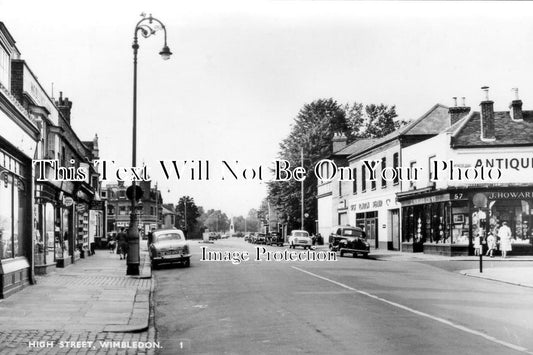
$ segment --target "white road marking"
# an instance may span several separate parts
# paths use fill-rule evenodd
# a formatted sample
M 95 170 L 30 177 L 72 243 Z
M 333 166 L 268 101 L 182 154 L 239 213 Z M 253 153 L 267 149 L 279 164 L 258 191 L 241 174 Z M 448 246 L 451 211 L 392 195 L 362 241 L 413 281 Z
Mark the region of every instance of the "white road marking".
M 380 297 L 361 290 L 356 289 L 340 282 L 333 280 L 308 271 L 292 265 L 292 268 L 312 276 L 334 284 L 341 287 L 357 293 L 374 299 L 423 317 L 428 318 L 467 333 L 478 336 L 490 341 L 517 351 L 533 355 L 533 353 L 526 348 L 504 341 L 483 333 L 452 322 L 443 318 L 437 317 L 411 308 L 395 302 L 390 301 Z

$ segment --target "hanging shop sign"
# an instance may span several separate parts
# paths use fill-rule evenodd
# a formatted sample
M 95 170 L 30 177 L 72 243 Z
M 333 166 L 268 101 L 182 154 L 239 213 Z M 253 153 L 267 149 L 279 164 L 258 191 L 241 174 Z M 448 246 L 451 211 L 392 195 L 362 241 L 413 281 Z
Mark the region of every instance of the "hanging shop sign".
M 63 205 L 65 205 L 67 207 L 73 206 L 74 202 L 73 198 L 66 196 L 68 197 L 64 197 L 63 201 Z

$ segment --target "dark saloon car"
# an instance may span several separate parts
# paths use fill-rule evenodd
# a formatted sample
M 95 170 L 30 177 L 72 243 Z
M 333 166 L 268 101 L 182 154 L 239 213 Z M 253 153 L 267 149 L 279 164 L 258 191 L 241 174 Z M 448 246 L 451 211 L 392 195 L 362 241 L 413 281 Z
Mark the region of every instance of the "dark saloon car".
M 186 241 L 183 231 L 176 229 L 161 229 L 153 232 L 149 239 L 150 244 L 149 248 L 151 263 L 154 270 L 159 264 L 168 263 L 172 263 L 176 262 L 181 263 L 186 267 L 190 267 L 190 258 L 191 256 L 188 242 Z
M 266 244 L 266 235 L 262 233 L 258 233 L 254 241 L 255 244 Z
M 269 245 L 274 245 L 283 246 L 284 242 L 283 236 L 279 233 L 275 232 L 271 232 L 273 233 L 267 234 L 266 239 L 266 244 Z
M 339 251 L 341 258 L 346 253 L 352 253 L 352 257 L 357 257 L 358 254 L 362 254 L 366 258 L 370 252 L 370 244 L 366 240 L 366 234 L 360 227 L 344 226 L 338 226 L 334 228 L 332 233 L 329 238 L 329 248 L 334 251 Z

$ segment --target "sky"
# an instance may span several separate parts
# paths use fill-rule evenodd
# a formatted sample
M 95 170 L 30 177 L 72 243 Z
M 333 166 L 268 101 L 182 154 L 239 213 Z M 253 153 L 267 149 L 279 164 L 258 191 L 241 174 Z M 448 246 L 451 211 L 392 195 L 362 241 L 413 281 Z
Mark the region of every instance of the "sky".
M 229 215 L 245 215 L 250 208 L 257 208 L 265 195 L 269 168 L 277 157 L 280 141 L 289 134 L 292 122 L 303 105 L 319 98 L 333 98 L 340 103 L 356 102 L 395 105 L 400 119 L 415 120 L 437 103 L 452 106 L 452 97 L 466 97 L 466 104 L 477 110 L 482 97 L 481 87 L 487 85 L 496 110 L 506 110 L 513 97 L 511 88 L 518 87 L 525 109 L 533 108 L 533 2 L 483 2 L 245 1 L 104 1 L 76 2 L 63 0 L 21 1 L 0 0 L 0 19 L 12 34 L 22 55 L 45 89 L 57 99 L 60 91 L 73 102 L 71 125 L 83 140 L 90 140 L 98 133 L 101 159 L 116 161 L 116 166 L 131 166 L 132 136 L 133 54 L 131 46 L 135 27 L 141 13 L 151 14 L 165 24 L 172 58 L 164 62 L 158 54 L 164 44 L 161 30 L 151 37 L 139 39 L 138 82 L 138 127 L 137 162 L 147 164 L 166 202 L 176 202 L 180 196 L 188 195 L 206 209 L 221 209 Z M 209 181 L 166 179 L 158 163 L 162 161 L 209 161 L 211 174 Z M 222 182 L 219 170 L 223 160 L 236 167 L 263 168 L 263 181 L 228 178 Z

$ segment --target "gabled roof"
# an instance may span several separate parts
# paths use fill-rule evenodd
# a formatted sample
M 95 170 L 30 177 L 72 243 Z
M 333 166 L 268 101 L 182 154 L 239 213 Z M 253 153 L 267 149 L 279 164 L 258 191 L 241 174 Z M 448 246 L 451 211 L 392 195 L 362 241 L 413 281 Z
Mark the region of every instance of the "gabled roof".
M 165 215 L 171 214 L 173 215 L 177 214 L 175 212 L 163 206 L 162 207 L 162 214 Z
M 338 156 L 348 156 L 353 154 L 358 151 L 367 147 L 373 144 L 377 139 L 367 138 L 362 138 L 364 139 L 359 139 L 353 142 L 342 149 L 338 151 L 333 153 L 333 155 Z
M 523 121 L 512 121 L 509 111 L 494 112 L 495 141 L 481 141 L 481 118 L 479 112 L 474 112 L 467 116 L 462 123 L 452 130 L 452 147 L 457 147 L 466 148 L 471 147 L 502 146 L 533 145 L 533 111 L 523 111 Z
M 448 112 L 449 108 L 441 104 L 435 104 L 432 108 L 419 118 L 409 123 L 405 126 L 383 137 L 377 139 L 373 139 L 371 144 L 364 146 L 359 149 L 353 151 L 349 158 L 351 158 L 375 148 L 392 141 L 402 136 L 430 136 L 438 134 L 450 126 L 450 120 Z

